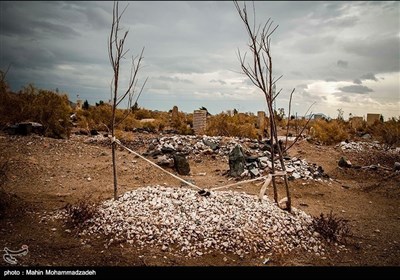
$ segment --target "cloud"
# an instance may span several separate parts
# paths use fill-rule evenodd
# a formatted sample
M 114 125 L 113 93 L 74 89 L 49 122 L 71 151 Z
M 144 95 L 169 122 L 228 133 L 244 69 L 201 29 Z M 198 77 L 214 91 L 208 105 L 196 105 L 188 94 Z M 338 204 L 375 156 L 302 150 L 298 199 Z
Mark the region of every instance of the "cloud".
M 348 61 L 338 60 L 337 62 L 337 66 L 341 68 L 347 68 L 348 66 Z
M 351 99 L 347 96 L 342 96 L 338 99 L 343 102 L 350 103 L 351 101 Z
M 365 98 L 380 99 L 383 105 L 398 101 L 400 69 L 398 20 L 400 4 L 396 2 L 295 2 L 261 1 L 255 3 L 258 23 L 269 17 L 279 26 L 271 40 L 274 76 L 284 75 L 277 85 L 278 89 L 283 88 L 277 106 L 286 107 L 290 91 L 295 85 L 298 92 L 293 98 L 299 104 L 296 110 L 301 111 L 314 101 L 318 101 L 318 110 L 327 111 L 339 106 L 341 97 L 349 107 L 363 104 Z M 125 48 L 129 53 L 121 65 L 121 86 L 125 85 L 129 76 L 130 56 L 134 56 L 145 46 L 143 66 L 139 78 L 150 77 L 142 97 L 149 109 L 170 110 L 174 104 L 187 111 L 200 107 L 199 102 L 214 109 L 215 113 L 228 108 L 238 108 L 242 111 L 265 109 L 264 97 L 248 78 L 242 75 L 237 56 L 238 49 L 250 55 L 246 30 L 231 2 L 225 1 L 133 1 L 128 6 L 121 23 L 124 30 L 129 30 Z M 107 44 L 112 16 L 112 2 L 49 1 L 35 2 L 0 1 L 0 70 L 12 63 L 7 79 L 14 91 L 31 82 L 42 88 L 58 88 L 69 93 L 72 98 L 77 94 L 92 103 L 108 99 L 112 70 L 108 61 Z M 378 80 L 371 89 L 363 86 Z M 359 99 L 358 103 L 347 102 L 348 98 L 352 100 Z M 239 108 L 237 100 L 243 97 Z M 124 8 L 127 3 L 121 3 L 120 8 Z M 394 109 L 390 114 L 399 115 Z M 196 92 L 196 100 L 191 96 Z
M 355 58 L 359 60 L 359 67 L 362 68 L 370 67 L 370 69 L 374 69 L 375 72 L 396 72 L 400 71 L 399 41 L 398 28 L 396 33 L 388 35 L 386 32 L 379 33 L 373 36 L 357 37 L 344 41 L 342 45 L 343 49 Z
M 378 81 L 378 80 L 375 76 L 375 75 L 371 73 L 368 73 L 363 75 L 359 78 L 362 80 L 369 80 Z
M 156 78 L 162 81 L 165 81 L 181 83 L 192 84 L 194 83 L 190 80 L 186 79 L 181 79 L 177 77 L 162 76 L 158 76 L 160 77 Z
M 337 79 L 331 78 L 326 78 L 325 81 L 328 82 L 337 82 Z
M 348 86 L 340 87 L 339 90 L 341 90 L 343 92 L 354 93 L 365 94 L 369 92 L 373 92 L 373 90 L 365 86 L 361 85 L 352 85 Z
M 308 89 L 308 85 L 306 84 L 300 84 L 296 86 L 296 89 L 303 90 Z
M 222 80 L 217 80 L 214 79 L 210 80 L 210 83 L 220 83 L 221 85 L 225 85 L 226 83 L 226 82 Z

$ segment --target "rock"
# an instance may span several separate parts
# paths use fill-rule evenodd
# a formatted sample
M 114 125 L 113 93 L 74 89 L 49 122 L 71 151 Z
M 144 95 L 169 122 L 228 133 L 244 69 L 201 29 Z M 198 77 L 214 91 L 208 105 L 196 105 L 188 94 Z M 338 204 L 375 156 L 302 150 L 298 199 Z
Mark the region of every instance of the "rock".
M 173 147 L 165 146 L 161 148 L 161 152 L 164 154 L 170 154 L 176 152 L 176 151 Z
M 301 175 L 299 173 L 295 172 L 293 172 L 291 176 L 295 179 L 297 179 L 301 178 Z
M 218 149 L 219 149 L 219 148 L 218 144 L 207 140 L 208 139 L 204 139 L 202 140 L 205 145 L 209 147 L 214 151 Z
M 260 175 L 260 173 L 258 169 L 257 168 L 253 168 L 249 170 L 250 173 L 252 177 L 256 177 Z
M 352 166 L 351 162 L 347 159 L 343 157 L 342 156 L 339 160 L 338 165 L 339 167 L 350 168 Z
M 287 202 L 288 204 L 288 198 L 286 197 L 282 198 L 278 203 L 278 204 L 280 208 L 286 210 L 284 209 L 288 209 Z
M 370 134 L 367 133 L 365 134 L 360 138 L 367 139 L 371 139 L 372 138 Z
M 169 158 L 165 155 L 162 156 L 157 158 L 156 164 L 160 166 L 167 167 L 173 167 L 174 165 L 173 160 Z
M 393 167 L 394 171 L 400 171 L 400 162 L 395 162 L 394 165 L 394 169 Z
M 178 174 L 183 175 L 189 175 L 190 172 L 190 168 L 189 163 L 185 156 L 180 154 L 174 154 L 173 158 L 174 160 L 174 167 Z
M 266 258 L 263 262 L 264 265 L 268 263 L 270 260 L 269 258 Z
M 269 158 L 267 157 L 259 157 L 259 161 L 264 163 L 268 163 L 269 162 Z
M 245 158 L 243 152 L 243 151 L 240 145 L 236 145 L 232 150 L 229 155 L 229 166 L 230 168 L 229 175 L 233 177 L 238 177 L 244 172 L 245 162 Z

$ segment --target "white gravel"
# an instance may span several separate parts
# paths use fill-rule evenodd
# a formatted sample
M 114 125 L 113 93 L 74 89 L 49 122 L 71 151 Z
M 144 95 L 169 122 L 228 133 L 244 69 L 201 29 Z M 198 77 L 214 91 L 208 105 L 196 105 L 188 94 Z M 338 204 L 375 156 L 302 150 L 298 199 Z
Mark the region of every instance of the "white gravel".
M 82 237 L 104 234 L 108 236 L 110 243 L 114 241 L 136 243 L 143 247 L 152 246 L 157 246 L 164 251 L 178 251 L 188 257 L 196 257 L 218 250 L 224 252 L 231 252 L 240 256 L 252 253 L 262 254 L 276 252 L 287 253 L 294 249 L 301 249 L 306 251 L 323 255 L 325 251 L 319 238 L 312 230 L 311 225 L 312 218 L 303 211 L 295 209 L 290 213 L 282 210 L 267 198 L 260 202 L 255 195 L 251 195 L 239 192 L 227 191 L 212 192 L 210 196 L 206 197 L 201 196 L 194 190 L 186 188 L 177 188 L 158 186 L 149 186 L 131 191 L 126 193 L 117 200 L 107 200 L 101 205 L 97 216 L 90 220 L 90 226 L 81 233 Z

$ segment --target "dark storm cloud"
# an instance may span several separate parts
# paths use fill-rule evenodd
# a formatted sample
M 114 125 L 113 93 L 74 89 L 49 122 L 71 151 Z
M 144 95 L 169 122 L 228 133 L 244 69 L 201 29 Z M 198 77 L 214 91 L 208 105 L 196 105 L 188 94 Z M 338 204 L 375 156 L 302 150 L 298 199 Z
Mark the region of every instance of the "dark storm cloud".
M 362 81 L 380 81 L 374 89 L 378 94 L 380 86 L 386 85 L 392 79 L 380 80 L 384 73 L 399 72 L 399 2 L 322 2 L 302 1 L 298 2 L 256 1 L 257 22 L 270 18 L 279 26 L 272 38 L 272 50 L 275 76 L 284 75 L 278 83 L 278 88 L 283 88 L 283 92 L 297 85 L 309 85 L 308 89 L 299 87 L 299 102 L 329 102 L 325 90 L 333 84 L 325 85 L 324 81 L 335 82 L 354 81 L 355 85 L 341 88 L 342 92 L 365 93 L 372 89 L 360 87 Z M 190 2 L 186 1 L 132 1 L 122 18 L 122 27 L 129 32 L 125 48 L 131 50 L 122 66 L 121 80 L 125 82 L 129 68 L 129 57 L 138 53 L 145 45 L 144 62 L 140 75 L 144 77 L 149 76 L 148 90 L 144 96 L 153 107 L 175 105 L 180 102 L 187 108 L 199 108 L 198 104 L 190 105 L 194 98 L 188 99 L 191 94 L 196 93 L 196 101 L 206 99 L 211 103 L 215 100 L 234 99 L 254 91 L 254 85 L 243 75 L 237 74 L 241 71 L 236 51 L 248 52 L 248 37 L 243 24 L 240 20 L 231 1 Z M 71 95 L 90 96 L 96 101 L 109 99 L 109 85 L 112 74 L 108 59 L 107 44 L 111 20 L 112 2 L 82 2 L 78 1 L 44 2 L 11 2 L 0 2 L 0 70 L 12 64 L 8 77 L 14 87 L 18 88 L 31 82 L 44 87 L 57 87 L 71 91 Z M 239 107 L 228 100 L 215 106 Z M 319 83 L 318 90 L 308 93 L 314 83 Z M 397 98 L 398 91 L 387 93 Z M 126 6 L 127 2 L 120 2 L 121 9 Z M 165 103 L 164 96 L 168 96 L 169 101 Z M 250 2 L 247 8 L 252 11 Z M 153 93 L 154 97 L 145 97 Z
M 371 92 L 373 92 L 373 90 L 365 86 L 361 85 L 352 85 L 348 86 L 340 87 L 339 90 L 341 90 L 343 92 L 353 93 L 364 94 Z
M 380 72 L 396 72 L 400 71 L 400 57 L 399 55 L 400 49 L 398 33 L 398 30 L 397 33 L 390 36 L 386 36 L 379 34 L 376 36 L 361 37 L 357 38 L 357 37 L 350 41 L 345 42 L 343 45 L 344 50 L 352 54 L 363 58 L 363 63 L 367 63 L 369 59 L 369 64 L 375 71 Z
M 360 78 L 360 80 L 369 80 L 378 81 L 378 80 L 373 73 L 369 73 L 362 75 Z
M 341 68 L 347 68 L 348 66 L 348 61 L 338 60 L 337 62 L 337 66 Z

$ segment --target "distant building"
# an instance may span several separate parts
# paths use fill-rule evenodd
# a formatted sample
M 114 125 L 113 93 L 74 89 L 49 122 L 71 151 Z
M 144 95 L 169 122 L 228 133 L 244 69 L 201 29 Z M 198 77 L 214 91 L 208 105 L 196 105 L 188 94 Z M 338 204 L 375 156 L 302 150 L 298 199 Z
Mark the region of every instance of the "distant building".
M 315 113 L 317 114 L 313 114 L 313 118 L 314 120 L 323 119 L 328 119 L 326 115 L 322 113 Z
M 203 134 L 205 133 L 207 121 L 207 111 L 205 110 L 194 110 L 193 119 L 193 129 L 196 135 Z
M 81 110 L 82 108 L 82 104 L 83 104 L 82 100 L 78 99 L 76 102 L 76 106 L 75 109 L 77 110 Z
M 374 114 L 368 113 L 367 116 L 367 124 L 370 125 L 374 124 L 376 122 L 374 121 L 379 121 L 380 119 L 381 114 Z

